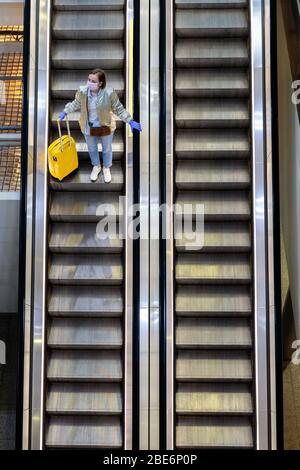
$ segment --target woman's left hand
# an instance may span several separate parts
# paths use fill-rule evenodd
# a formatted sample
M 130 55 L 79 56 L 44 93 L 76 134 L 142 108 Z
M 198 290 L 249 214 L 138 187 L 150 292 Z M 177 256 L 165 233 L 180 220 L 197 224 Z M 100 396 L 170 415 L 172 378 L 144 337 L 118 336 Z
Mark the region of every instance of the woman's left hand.
M 137 122 L 133 120 L 132 119 L 129 123 L 130 126 L 132 130 L 135 129 L 139 131 L 140 133 L 142 130 L 140 123 Z

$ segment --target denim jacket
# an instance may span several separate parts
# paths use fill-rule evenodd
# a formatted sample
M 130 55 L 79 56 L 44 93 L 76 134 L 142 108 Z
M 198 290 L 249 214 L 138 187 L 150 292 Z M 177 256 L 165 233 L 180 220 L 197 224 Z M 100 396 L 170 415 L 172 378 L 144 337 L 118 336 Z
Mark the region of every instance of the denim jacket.
M 129 123 L 132 119 L 130 114 L 123 106 L 119 99 L 117 94 L 113 88 L 109 87 L 105 87 L 97 100 L 96 107 L 99 120 L 102 126 L 109 126 L 113 132 L 116 128 L 116 124 L 115 115 L 125 122 Z M 65 114 L 69 114 L 80 110 L 79 121 L 81 131 L 84 133 L 86 124 L 88 117 L 88 112 L 86 102 L 88 89 L 87 84 L 83 86 L 80 86 L 75 95 L 75 99 L 71 102 L 67 103 L 64 109 Z

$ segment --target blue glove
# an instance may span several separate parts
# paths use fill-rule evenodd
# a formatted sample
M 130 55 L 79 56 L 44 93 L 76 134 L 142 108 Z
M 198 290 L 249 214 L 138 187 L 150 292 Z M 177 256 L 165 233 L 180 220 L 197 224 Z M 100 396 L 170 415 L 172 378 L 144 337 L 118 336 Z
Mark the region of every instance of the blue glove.
M 65 118 L 66 114 L 64 111 L 60 113 L 59 114 L 59 120 L 61 121 Z
M 129 123 L 130 126 L 132 130 L 135 129 L 137 129 L 140 133 L 142 130 L 140 123 L 137 122 L 133 120 L 132 119 Z

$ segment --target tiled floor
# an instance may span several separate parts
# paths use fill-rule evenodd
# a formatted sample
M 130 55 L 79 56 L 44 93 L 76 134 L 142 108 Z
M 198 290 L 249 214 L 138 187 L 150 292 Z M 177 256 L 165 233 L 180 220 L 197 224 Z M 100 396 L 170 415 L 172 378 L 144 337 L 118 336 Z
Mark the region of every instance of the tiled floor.
M 286 450 L 300 450 L 300 365 L 295 365 L 289 362 L 283 372 L 284 407 L 284 445 Z

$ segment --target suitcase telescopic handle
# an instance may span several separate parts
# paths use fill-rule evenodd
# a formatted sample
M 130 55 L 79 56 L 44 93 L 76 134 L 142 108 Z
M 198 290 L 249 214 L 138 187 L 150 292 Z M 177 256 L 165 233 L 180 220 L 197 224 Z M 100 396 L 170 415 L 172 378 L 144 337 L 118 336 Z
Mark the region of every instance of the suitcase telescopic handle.
M 63 150 L 63 144 L 61 130 L 60 120 L 58 118 L 57 120 L 58 128 L 60 141 L 61 145 L 61 150 Z M 71 136 L 70 132 L 68 116 L 66 114 L 66 118 L 67 128 L 69 137 L 70 145 L 71 143 Z

